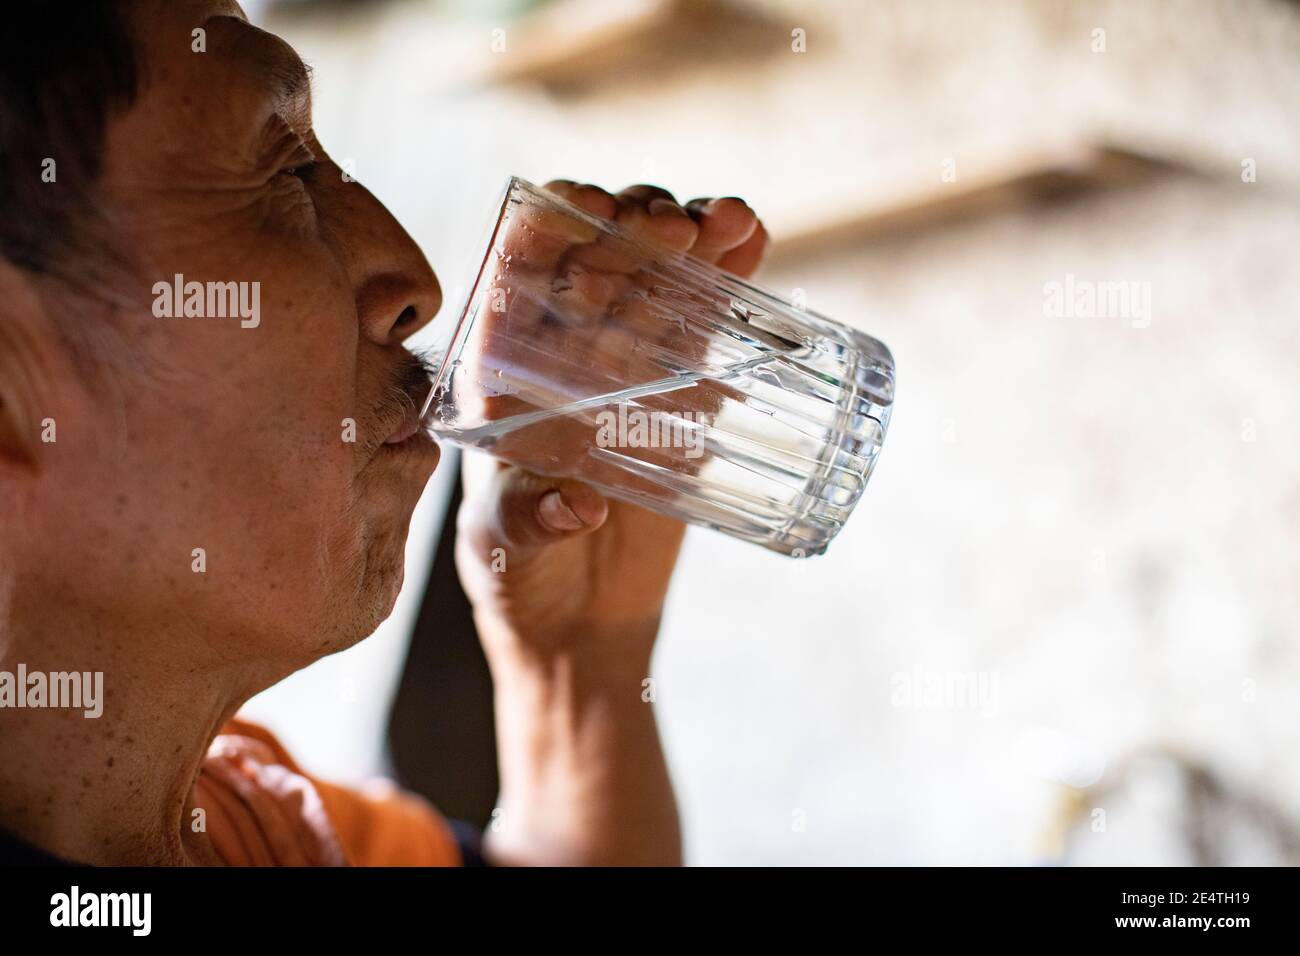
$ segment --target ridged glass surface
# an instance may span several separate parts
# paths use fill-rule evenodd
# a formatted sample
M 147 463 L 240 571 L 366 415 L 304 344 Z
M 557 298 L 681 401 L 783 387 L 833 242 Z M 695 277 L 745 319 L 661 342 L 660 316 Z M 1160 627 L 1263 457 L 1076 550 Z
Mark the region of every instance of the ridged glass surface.
M 711 527 L 789 555 L 806 556 L 822 552 L 847 519 L 874 467 L 893 404 L 894 372 L 890 351 L 877 340 L 790 304 L 690 256 L 665 254 L 642 244 L 620 229 L 520 180 L 512 180 L 479 274 L 437 376 L 427 416 L 437 435 L 543 474 L 581 478 L 610 495 L 692 523 Z

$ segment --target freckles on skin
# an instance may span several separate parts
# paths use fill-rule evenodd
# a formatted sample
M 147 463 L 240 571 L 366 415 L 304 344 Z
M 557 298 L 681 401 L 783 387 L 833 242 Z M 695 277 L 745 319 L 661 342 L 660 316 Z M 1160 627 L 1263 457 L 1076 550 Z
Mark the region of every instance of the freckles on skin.
M 206 55 L 191 53 L 187 44 L 152 44 L 141 106 L 115 127 L 110 188 L 147 263 L 150 281 L 180 273 L 186 281 L 259 282 L 261 324 L 248 330 L 196 318 L 148 324 L 163 374 L 149 401 L 140 401 L 141 438 L 124 475 L 154 474 L 132 486 L 130 511 L 171 515 L 164 539 L 129 548 L 130 554 L 163 555 L 161 567 L 179 569 L 177 587 L 194 589 L 187 556 L 193 539 L 211 543 L 208 595 L 190 602 L 206 613 L 236 585 L 246 599 L 244 613 L 264 619 L 268 633 L 293 636 L 301 647 L 363 638 L 390 610 L 403 579 L 406 530 L 427 476 L 403 461 L 370 468 L 366 428 L 378 390 L 364 364 L 386 367 L 394 357 L 363 338 L 356 292 L 349 277 L 350 252 L 391 239 L 389 221 L 377 218 L 357 186 L 345 187 L 308 129 L 289 129 L 304 139 L 323 167 L 313 179 L 258 167 L 257 153 L 285 132 L 266 108 L 265 64 L 281 48 L 238 23 L 210 20 Z M 194 12 L 204 4 L 156 3 L 157 22 L 187 40 Z M 357 422 L 357 443 L 344 441 L 344 418 Z M 167 462 L 147 448 L 167 447 Z
M 296 55 L 280 40 L 228 17 L 190 19 L 158 14 L 165 25 L 151 30 L 182 29 L 187 39 L 191 22 L 204 22 L 208 35 L 207 53 L 191 53 L 188 43 L 149 49 L 144 95 L 137 107 L 110 131 L 109 159 L 124 157 L 113 164 L 114 177 L 127 189 L 122 209 L 147 217 L 154 213 L 172 218 L 170 225 L 178 228 L 185 220 L 174 215 L 183 207 L 184 217 L 209 215 L 215 221 L 207 234 L 210 240 L 225 236 L 219 220 L 242 209 L 251 222 L 294 233 L 315 229 L 314 209 L 301 180 L 279 172 L 312 160 L 328 161 L 310 133 L 309 99 L 278 100 L 269 77 L 284 72 L 284 62 L 296 62 Z M 148 202 L 150 189 L 167 191 L 167 202 Z

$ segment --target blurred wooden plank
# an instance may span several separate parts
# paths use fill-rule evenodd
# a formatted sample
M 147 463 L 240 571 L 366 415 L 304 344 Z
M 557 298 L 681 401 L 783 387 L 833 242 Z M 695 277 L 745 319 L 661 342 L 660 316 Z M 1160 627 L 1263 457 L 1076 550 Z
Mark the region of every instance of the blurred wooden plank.
M 491 58 L 488 70 L 479 77 L 480 81 L 499 83 L 526 81 L 546 82 L 551 79 L 587 69 L 592 59 L 651 35 L 678 14 L 677 0 L 554 0 L 527 14 L 506 29 L 506 54 Z
M 1180 169 L 1176 164 L 1099 143 L 1081 141 L 1061 144 L 1050 144 L 959 158 L 955 181 L 943 182 L 938 167 L 925 184 L 901 179 L 855 196 L 829 197 L 823 204 L 807 206 L 769 222 L 773 236 L 773 256 L 785 259 L 810 255 L 835 246 L 888 236 L 964 217 L 1080 194 L 1095 189 L 1133 184 Z
M 721 0 L 552 0 L 504 26 L 504 50 L 486 58 L 476 55 L 464 63 L 441 68 L 439 81 L 448 85 L 530 83 L 569 93 L 590 89 L 606 91 L 613 82 L 651 83 L 675 68 L 696 67 L 702 62 L 742 61 L 750 65 L 783 49 L 784 32 L 774 31 L 763 13 Z

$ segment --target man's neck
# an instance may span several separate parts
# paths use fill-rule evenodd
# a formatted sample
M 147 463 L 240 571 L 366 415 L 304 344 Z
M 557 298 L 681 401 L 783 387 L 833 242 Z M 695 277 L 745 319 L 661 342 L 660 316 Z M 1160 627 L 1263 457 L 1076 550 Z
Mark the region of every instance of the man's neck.
M 14 694 L 0 710 L 0 826 L 21 839 L 70 861 L 104 865 L 213 863 L 215 858 L 190 798 L 207 745 L 255 687 L 248 675 L 185 657 L 186 642 L 131 641 L 128 628 L 109 633 L 65 614 L 37 623 L 0 620 L 0 677 Z M 100 716 L 87 716 L 85 707 L 50 706 L 62 703 L 49 674 L 74 674 L 83 682 L 102 674 L 102 699 L 94 704 Z M 20 669 L 26 674 L 26 687 L 17 687 Z M 44 683 L 44 699 L 36 692 Z

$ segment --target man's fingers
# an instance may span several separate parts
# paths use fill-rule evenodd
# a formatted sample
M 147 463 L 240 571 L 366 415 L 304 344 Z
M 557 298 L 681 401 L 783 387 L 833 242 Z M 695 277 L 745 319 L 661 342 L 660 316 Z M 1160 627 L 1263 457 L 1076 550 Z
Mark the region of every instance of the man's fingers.
M 259 828 L 249 809 L 240 799 L 230 780 L 230 774 L 238 773 L 229 767 L 230 758 L 217 756 L 205 759 L 201 774 L 207 775 L 206 786 L 196 795 L 209 816 L 209 834 L 215 848 L 227 862 L 239 861 L 239 865 L 258 867 L 274 866 L 275 862 Z
M 499 469 L 492 477 L 489 487 L 473 494 L 474 508 L 470 509 L 473 538 L 490 550 L 496 547 L 517 550 L 537 549 L 599 528 L 607 516 L 608 506 L 603 497 L 591 487 L 574 480 L 544 478 L 515 467 Z
M 549 490 L 537 500 L 535 511 L 536 516 L 547 531 L 561 533 L 580 530 L 585 526 L 583 521 L 564 498 L 560 490 Z
M 661 187 L 647 184 L 638 184 L 624 188 L 617 194 L 617 198 L 623 201 L 645 205 L 657 199 L 665 199 L 673 202 L 674 197 L 669 191 Z
M 619 203 L 618 222 L 630 231 L 651 244 L 674 251 L 686 251 L 694 244 L 699 230 L 695 222 L 669 191 L 653 185 L 639 184 L 620 191 L 616 197 Z
M 194 798 L 195 805 L 204 812 L 204 822 L 211 845 L 223 862 L 230 866 L 254 866 L 254 859 L 239 831 L 237 824 L 225 802 L 231 799 L 227 796 L 218 797 L 216 788 L 208 784 L 202 773 L 195 783 Z
M 593 185 L 553 179 L 543 188 L 599 217 L 611 219 L 653 244 L 675 251 L 687 251 L 712 263 L 730 257 L 726 268 L 744 275 L 755 268 L 766 246 L 766 233 L 753 210 L 741 199 L 734 197 L 696 199 L 682 207 L 665 188 L 644 184 L 629 186 L 615 195 Z M 761 239 L 754 239 L 756 233 L 763 234 Z
M 241 801 L 249 818 L 247 822 L 260 839 L 259 843 L 270 853 L 274 866 L 307 866 L 310 862 L 297 841 L 297 821 L 292 818 L 289 810 L 279 805 L 278 801 L 248 774 L 254 772 L 239 756 L 210 758 L 203 768 Z
M 699 228 L 698 238 L 690 251 L 693 255 L 714 263 L 728 252 L 741 246 L 753 235 L 759 224 L 757 216 L 744 201 L 733 197 L 713 199 L 696 199 L 687 204 L 687 209 Z
M 766 253 L 769 243 L 769 236 L 762 222 L 758 222 L 750 237 L 739 246 L 723 254 L 716 263 L 719 267 L 742 277 L 748 277 L 756 271 Z
M 618 215 L 618 222 L 634 234 L 653 245 L 678 252 L 688 251 L 695 243 L 699 234 L 699 226 L 683 208 L 670 198 L 654 198 L 644 204 L 636 203 L 623 206 Z
M 580 184 L 567 180 L 551 180 L 543 188 L 578 206 L 588 212 L 606 219 L 614 219 L 618 208 L 618 203 L 615 197 L 605 190 L 591 184 Z

